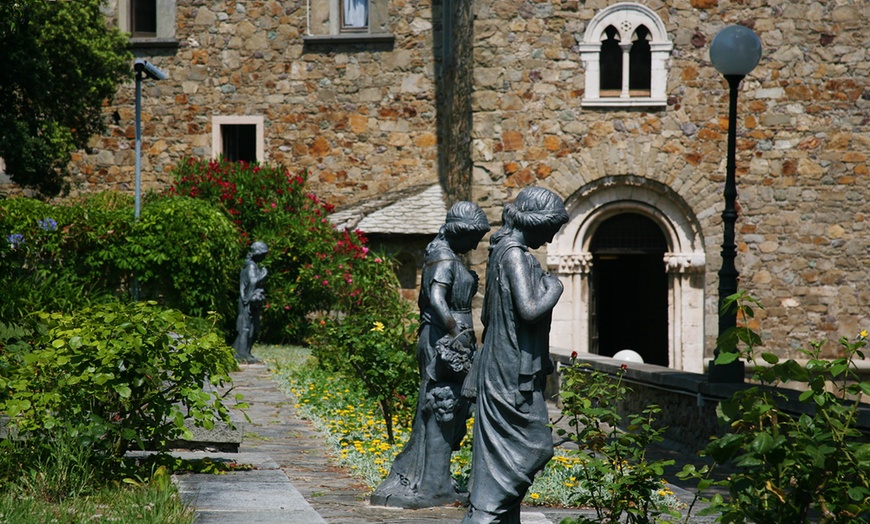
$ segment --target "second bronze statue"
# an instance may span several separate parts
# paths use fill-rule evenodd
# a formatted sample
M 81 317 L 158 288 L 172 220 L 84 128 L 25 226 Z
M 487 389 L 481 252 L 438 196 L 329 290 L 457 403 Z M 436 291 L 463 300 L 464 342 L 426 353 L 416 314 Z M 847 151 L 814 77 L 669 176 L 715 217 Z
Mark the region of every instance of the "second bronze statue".
M 421 318 L 418 346 L 418 362 L 421 378 L 417 409 L 410 438 L 394 462 L 388 476 L 371 495 L 372 504 L 408 508 L 421 508 L 468 501 L 468 493 L 457 489 L 450 472 L 451 453 L 458 449 L 465 434 L 470 402 L 461 396 L 461 388 L 469 370 L 476 346 L 471 309 L 472 300 L 478 289 L 478 276 L 464 265 L 459 256 L 475 248 L 490 228 L 485 213 L 475 204 L 463 201 L 451 206 L 439 234 L 426 248 L 419 302 Z

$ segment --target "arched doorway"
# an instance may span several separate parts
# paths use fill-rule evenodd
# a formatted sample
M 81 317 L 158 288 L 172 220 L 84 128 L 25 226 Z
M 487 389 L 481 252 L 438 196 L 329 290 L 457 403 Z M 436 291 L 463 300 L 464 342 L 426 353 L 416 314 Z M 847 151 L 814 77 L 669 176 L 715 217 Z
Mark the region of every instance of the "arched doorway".
M 593 234 L 590 246 L 592 261 L 590 300 L 590 352 L 610 357 L 622 349 L 631 349 L 640 354 L 646 363 L 668 366 L 668 284 L 663 255 L 669 248 L 664 234 L 654 221 L 639 213 L 623 213 L 604 220 Z
M 597 339 L 599 310 L 597 300 L 602 297 L 600 282 L 615 284 L 650 271 L 645 280 L 658 282 L 660 291 L 662 273 L 666 283 L 666 322 L 654 321 L 657 326 L 666 325 L 667 357 L 664 361 L 669 368 L 701 373 L 704 369 L 704 287 L 706 260 L 701 227 L 691 208 L 680 195 L 664 184 L 641 177 L 622 175 L 598 179 L 583 186 L 565 200 L 570 220 L 547 247 L 547 263 L 550 270 L 560 278 L 566 288 L 554 311 L 551 332 L 551 353 L 558 356 L 569 357 L 573 351 L 581 353 L 598 353 Z M 644 248 L 649 256 L 645 262 L 641 253 L 635 253 L 637 259 L 627 259 L 624 264 L 637 263 L 620 268 L 611 256 L 623 254 L 606 251 L 644 244 L 636 240 L 623 239 L 601 227 L 623 215 L 636 215 L 618 220 L 630 220 L 629 229 L 656 227 L 646 236 L 654 240 L 655 250 L 648 246 Z M 627 286 L 630 291 L 603 292 L 605 296 L 636 295 L 642 285 L 636 284 Z M 659 233 L 665 240 L 665 251 L 661 251 Z M 607 243 L 595 237 L 600 232 L 600 239 L 610 238 Z M 622 321 L 623 330 L 632 326 Z M 631 296 L 632 301 L 642 300 L 637 296 Z M 657 362 L 655 356 L 646 362 Z M 653 250 L 659 258 L 654 261 Z M 639 352 L 639 347 L 630 347 Z

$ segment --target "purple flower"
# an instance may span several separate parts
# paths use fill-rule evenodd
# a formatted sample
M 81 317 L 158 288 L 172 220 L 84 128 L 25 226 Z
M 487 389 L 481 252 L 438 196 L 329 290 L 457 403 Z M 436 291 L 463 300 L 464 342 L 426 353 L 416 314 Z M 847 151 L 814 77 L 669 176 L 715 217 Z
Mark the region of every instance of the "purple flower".
M 24 242 L 24 238 L 23 234 L 18 233 L 14 234 L 6 235 L 6 239 L 10 246 L 14 249 L 20 246 Z
M 46 219 L 38 220 L 38 224 L 40 228 L 46 231 L 53 231 L 57 230 L 57 222 L 52 218 L 44 218 Z

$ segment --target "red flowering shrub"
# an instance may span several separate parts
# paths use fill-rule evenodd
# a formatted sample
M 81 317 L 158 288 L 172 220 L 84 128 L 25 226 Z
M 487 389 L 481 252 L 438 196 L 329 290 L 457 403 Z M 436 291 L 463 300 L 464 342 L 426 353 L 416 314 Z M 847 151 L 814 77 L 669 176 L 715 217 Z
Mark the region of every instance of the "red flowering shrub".
M 391 271 L 389 264 L 381 263 L 384 259 L 371 254 L 361 233 L 336 230 L 327 217 L 333 208 L 306 189 L 306 173 L 294 174 L 282 167 L 248 164 L 244 162 L 210 161 L 187 159 L 174 168 L 175 183 L 169 191 L 169 195 L 182 195 L 205 199 L 220 206 L 239 228 L 240 242 L 247 245 L 255 241 L 263 241 L 269 246 L 269 253 L 264 263 L 269 271 L 265 286 L 267 304 L 263 314 L 260 340 L 264 342 L 299 342 L 306 336 L 310 312 L 337 309 L 347 311 L 361 304 L 366 297 L 382 297 L 394 290 L 365 288 L 365 282 L 372 280 L 364 275 Z

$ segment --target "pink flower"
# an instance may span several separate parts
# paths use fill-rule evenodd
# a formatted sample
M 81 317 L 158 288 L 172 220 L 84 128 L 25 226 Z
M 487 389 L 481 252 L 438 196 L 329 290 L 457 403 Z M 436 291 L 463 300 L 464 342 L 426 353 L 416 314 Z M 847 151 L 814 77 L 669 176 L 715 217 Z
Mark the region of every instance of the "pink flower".
M 289 305 L 285 305 L 285 310 L 290 310 L 290 306 Z
M 323 280 L 322 284 L 325 286 L 328 285 L 328 280 Z
M 271 208 L 274 209 L 276 208 L 276 203 L 272 202 L 274 203 L 271 203 Z
M 382 259 L 380 258 L 375 258 L 374 262 L 375 261 L 377 263 L 381 263 L 382 261 Z
M 353 279 L 351 278 L 347 278 L 346 282 L 349 284 L 351 284 L 353 281 Z

